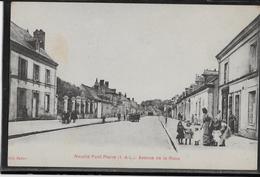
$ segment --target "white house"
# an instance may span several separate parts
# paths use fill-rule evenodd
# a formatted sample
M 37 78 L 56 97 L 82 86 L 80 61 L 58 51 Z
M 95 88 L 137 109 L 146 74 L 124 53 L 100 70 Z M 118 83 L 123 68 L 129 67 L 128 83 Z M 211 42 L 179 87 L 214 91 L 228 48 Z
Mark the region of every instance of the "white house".
M 40 118 L 42 119 L 55 117 L 57 112 L 56 89 L 56 71 L 58 64 L 45 52 L 45 32 L 41 30 L 34 31 L 33 36 L 26 30 L 16 25 L 15 23 L 11 22 L 10 27 L 11 27 L 10 32 L 10 95 L 9 116 L 9 120 L 24 120 Z
M 258 108 L 259 102 L 259 78 L 258 69 L 260 53 L 260 31 L 260 16 L 258 16 L 233 39 L 216 57 L 218 61 L 219 65 L 219 107 L 222 111 L 222 116 L 224 120 L 226 120 L 234 131 L 234 133 L 247 137 L 256 139 L 258 136 L 258 121 L 259 112 Z M 235 120 L 234 125 L 231 121 L 230 116 L 235 115 Z

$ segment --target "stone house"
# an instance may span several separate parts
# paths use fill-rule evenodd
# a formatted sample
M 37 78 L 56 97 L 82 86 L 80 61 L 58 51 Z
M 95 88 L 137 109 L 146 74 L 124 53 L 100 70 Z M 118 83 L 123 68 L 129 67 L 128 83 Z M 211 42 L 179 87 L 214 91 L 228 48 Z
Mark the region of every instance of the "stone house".
M 20 27 L 13 22 L 10 23 L 10 76 L 10 94 L 9 117 L 9 121 L 16 120 L 45 119 L 55 118 L 57 113 L 56 84 L 56 72 L 58 64 L 48 55 L 45 49 L 45 32 L 42 30 L 35 30 L 32 35 L 26 30 Z

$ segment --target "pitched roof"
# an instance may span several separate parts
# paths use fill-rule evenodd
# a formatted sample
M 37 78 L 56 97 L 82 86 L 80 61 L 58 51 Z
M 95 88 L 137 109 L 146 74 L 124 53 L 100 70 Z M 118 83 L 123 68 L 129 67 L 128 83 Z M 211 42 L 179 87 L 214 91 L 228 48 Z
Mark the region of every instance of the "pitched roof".
M 35 38 L 26 30 L 17 25 L 13 22 L 11 20 L 10 29 L 10 40 L 15 42 L 37 53 L 43 56 L 50 61 L 50 62 L 55 64 L 56 66 L 57 64 L 47 53 L 44 49 L 42 49 L 41 47 L 39 51 L 34 48 L 30 42 L 35 40 Z
M 93 88 L 83 84 L 81 84 L 81 87 L 84 92 L 84 94 L 87 98 L 96 100 L 101 101 L 101 100 L 98 96 L 96 92 Z
M 216 56 L 217 60 L 220 60 L 230 51 L 237 45 L 239 44 L 239 42 L 245 38 L 256 29 L 258 28 L 259 30 L 260 16 L 259 14 L 253 21 L 249 24 L 236 36 L 235 37 L 232 41 L 227 44 L 225 48 L 220 51 Z M 259 32 L 259 31 L 260 30 L 256 31 Z

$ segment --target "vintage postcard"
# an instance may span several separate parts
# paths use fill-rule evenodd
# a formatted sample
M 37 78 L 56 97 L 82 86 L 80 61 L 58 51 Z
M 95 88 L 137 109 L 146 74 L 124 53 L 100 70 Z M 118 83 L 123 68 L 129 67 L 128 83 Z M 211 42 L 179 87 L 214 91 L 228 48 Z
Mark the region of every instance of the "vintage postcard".
M 8 167 L 42 167 L 140 169 L 242 170 L 256 171 L 258 162 L 259 109 L 259 69 L 260 47 L 260 6 L 232 5 L 202 5 L 115 3 L 18 2 L 11 2 L 10 36 L 10 50 L 8 140 Z

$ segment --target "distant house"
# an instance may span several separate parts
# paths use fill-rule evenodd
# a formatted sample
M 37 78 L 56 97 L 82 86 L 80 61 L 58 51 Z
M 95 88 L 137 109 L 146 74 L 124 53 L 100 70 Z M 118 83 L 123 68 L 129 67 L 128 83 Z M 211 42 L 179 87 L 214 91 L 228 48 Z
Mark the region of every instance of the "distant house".
M 219 64 L 219 107 L 222 111 L 222 116 L 234 130 L 234 133 L 247 137 L 257 139 L 258 135 L 259 107 L 259 73 L 260 43 L 260 16 L 258 16 L 233 39 L 216 57 Z M 231 116 L 236 118 L 234 124 L 232 122 L 230 118 Z
M 202 122 L 203 116 L 202 112 L 202 108 L 206 108 L 211 116 L 215 117 L 217 113 L 218 88 L 218 71 L 214 70 L 204 70 L 203 74 L 201 75 L 197 75 L 195 80 L 195 84 L 193 84 L 188 88 L 186 88 L 184 92 L 182 94 L 178 99 L 175 107 L 177 115 L 180 113 L 182 115 L 182 119 L 185 120 L 194 121 L 195 116 L 200 122 Z
M 56 107 L 57 102 L 56 99 L 56 70 L 58 65 L 47 53 L 45 49 L 45 32 L 42 30 L 35 30 L 32 35 L 26 30 L 11 22 L 10 27 L 10 95 L 9 120 L 24 120 L 42 118 L 54 118 L 57 112 Z

